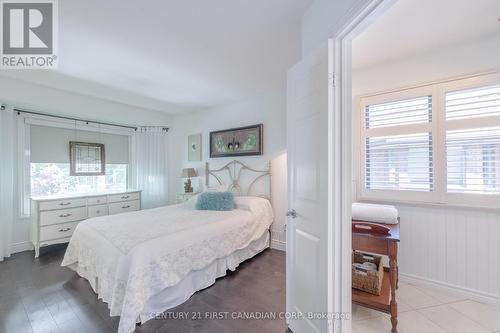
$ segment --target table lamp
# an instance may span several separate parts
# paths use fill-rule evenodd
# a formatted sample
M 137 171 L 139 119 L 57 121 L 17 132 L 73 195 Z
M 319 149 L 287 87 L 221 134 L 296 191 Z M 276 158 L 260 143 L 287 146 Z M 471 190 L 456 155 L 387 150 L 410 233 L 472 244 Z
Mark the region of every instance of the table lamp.
M 191 177 L 197 177 L 197 174 L 195 169 L 193 168 L 183 168 L 181 177 L 183 178 L 187 178 L 187 180 L 184 184 L 184 187 L 185 193 L 191 193 L 193 192 L 193 188 L 191 182 Z

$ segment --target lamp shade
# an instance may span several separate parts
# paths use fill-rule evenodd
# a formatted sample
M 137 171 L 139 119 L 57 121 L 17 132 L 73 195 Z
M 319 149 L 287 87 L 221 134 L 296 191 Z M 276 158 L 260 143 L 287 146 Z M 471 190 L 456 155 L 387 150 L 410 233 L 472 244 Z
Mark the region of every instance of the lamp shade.
M 193 168 L 185 168 L 182 170 L 182 174 L 181 177 L 184 178 L 196 177 L 197 175 L 196 170 Z

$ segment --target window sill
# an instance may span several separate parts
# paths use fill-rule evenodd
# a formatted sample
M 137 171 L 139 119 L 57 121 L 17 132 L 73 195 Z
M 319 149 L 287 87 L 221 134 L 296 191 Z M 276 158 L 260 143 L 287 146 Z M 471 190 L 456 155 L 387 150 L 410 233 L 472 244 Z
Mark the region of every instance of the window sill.
M 472 210 L 476 210 L 496 212 L 500 212 L 500 206 L 498 203 L 495 205 L 468 204 L 463 204 L 447 202 L 439 202 L 407 200 L 371 197 L 369 196 L 357 196 L 356 199 L 357 202 L 362 202 L 380 204 L 389 204 L 397 206 L 398 205 L 427 208 L 457 209 Z M 500 201 L 500 198 L 497 199 Z

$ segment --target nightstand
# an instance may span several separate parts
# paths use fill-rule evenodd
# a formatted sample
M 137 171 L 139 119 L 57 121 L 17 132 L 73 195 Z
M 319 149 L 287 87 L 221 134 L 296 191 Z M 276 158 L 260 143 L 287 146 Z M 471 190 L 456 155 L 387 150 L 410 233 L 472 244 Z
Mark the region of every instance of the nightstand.
M 180 203 L 184 202 L 188 200 L 192 197 L 198 194 L 199 193 L 192 192 L 188 193 L 182 192 L 180 192 L 176 194 L 176 203 Z

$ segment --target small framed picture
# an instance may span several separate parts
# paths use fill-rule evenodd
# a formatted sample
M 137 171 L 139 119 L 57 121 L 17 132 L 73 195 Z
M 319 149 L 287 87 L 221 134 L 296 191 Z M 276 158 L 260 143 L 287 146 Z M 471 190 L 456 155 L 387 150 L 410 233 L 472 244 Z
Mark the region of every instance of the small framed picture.
M 90 176 L 105 175 L 105 149 L 104 144 L 98 143 L 91 143 L 70 141 L 70 176 Z
M 202 136 L 203 135 L 199 134 L 188 135 L 188 161 L 201 161 L 202 157 L 201 145 L 202 141 Z

